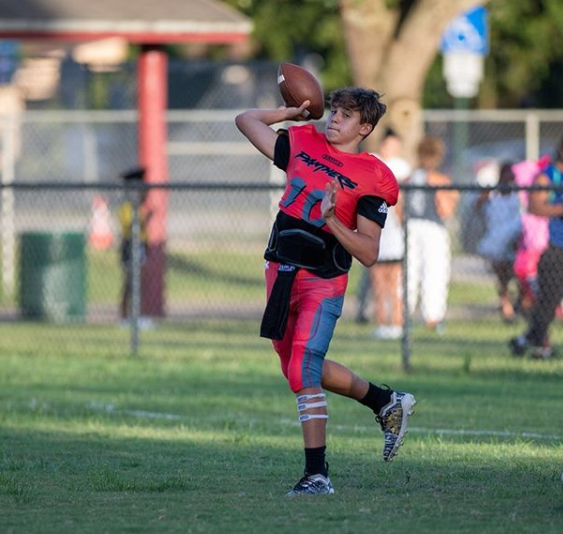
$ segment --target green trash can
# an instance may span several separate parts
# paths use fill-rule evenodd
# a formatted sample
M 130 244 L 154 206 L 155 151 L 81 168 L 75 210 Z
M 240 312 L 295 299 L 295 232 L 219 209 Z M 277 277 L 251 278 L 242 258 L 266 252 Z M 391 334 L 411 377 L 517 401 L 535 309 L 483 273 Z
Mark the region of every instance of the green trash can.
M 23 317 L 58 322 L 83 320 L 86 313 L 86 235 L 80 232 L 25 232 L 20 235 L 20 285 L 19 292 L 20 310 Z

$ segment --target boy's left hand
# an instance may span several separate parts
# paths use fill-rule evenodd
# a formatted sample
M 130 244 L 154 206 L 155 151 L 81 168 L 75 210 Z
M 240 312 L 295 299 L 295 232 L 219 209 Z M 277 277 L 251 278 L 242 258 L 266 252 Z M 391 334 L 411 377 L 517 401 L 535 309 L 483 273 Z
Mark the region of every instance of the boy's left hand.
M 337 196 L 337 188 L 336 181 L 332 180 L 326 184 L 325 189 L 325 193 L 323 199 L 321 203 L 321 211 L 322 217 L 326 220 L 334 216 Z

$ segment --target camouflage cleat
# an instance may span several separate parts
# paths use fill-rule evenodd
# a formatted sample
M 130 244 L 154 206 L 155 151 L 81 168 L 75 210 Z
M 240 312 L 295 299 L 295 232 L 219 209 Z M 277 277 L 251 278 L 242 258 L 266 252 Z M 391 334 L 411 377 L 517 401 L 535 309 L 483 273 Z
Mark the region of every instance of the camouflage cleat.
M 390 401 L 379 413 L 376 417 L 376 421 L 381 425 L 384 435 L 385 442 L 383 452 L 383 457 L 384 461 L 390 461 L 396 454 L 398 449 L 403 443 L 404 436 L 407 432 L 407 427 L 408 417 L 414 413 L 413 407 L 416 403 L 414 396 L 409 393 L 401 392 L 393 392 Z
M 334 489 L 328 476 L 325 477 L 321 474 L 317 474 L 313 475 L 307 475 L 303 476 L 290 492 L 286 494 L 287 497 L 291 497 L 299 495 L 327 495 L 334 494 Z

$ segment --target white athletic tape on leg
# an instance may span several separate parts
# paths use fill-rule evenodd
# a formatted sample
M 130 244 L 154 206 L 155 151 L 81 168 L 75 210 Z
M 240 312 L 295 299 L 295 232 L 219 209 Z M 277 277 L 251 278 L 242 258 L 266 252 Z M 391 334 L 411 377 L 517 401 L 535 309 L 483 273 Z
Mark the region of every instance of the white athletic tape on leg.
M 326 395 L 323 393 L 317 393 L 319 394 L 308 395 L 304 395 L 298 396 L 295 401 L 299 404 L 300 403 L 305 402 L 311 399 L 320 398 L 326 398 Z
M 298 404 L 297 407 L 298 411 L 304 411 L 308 409 L 320 407 L 328 406 L 328 404 L 325 400 L 320 402 L 312 403 L 308 403 Z
M 299 422 L 305 422 L 312 419 L 327 419 L 330 417 L 326 414 L 305 414 L 301 413 L 310 409 L 324 407 L 329 406 L 326 400 L 326 396 L 323 392 L 318 394 L 310 395 L 302 395 L 296 398 L 297 404 L 297 408 L 300 413 L 299 417 Z M 313 399 L 324 399 L 317 402 L 306 402 Z
M 299 416 L 299 422 L 305 422 L 312 419 L 328 419 L 329 417 L 328 415 L 324 414 L 304 414 Z

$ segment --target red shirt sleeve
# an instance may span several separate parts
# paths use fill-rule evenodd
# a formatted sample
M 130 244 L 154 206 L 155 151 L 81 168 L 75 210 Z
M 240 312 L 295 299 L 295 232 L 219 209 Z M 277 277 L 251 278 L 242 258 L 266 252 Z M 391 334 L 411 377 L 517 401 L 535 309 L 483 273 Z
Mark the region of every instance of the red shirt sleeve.
M 384 165 L 378 166 L 380 171 L 380 179 L 374 192 L 374 195 L 383 198 L 386 202 L 388 206 L 393 206 L 397 204 L 399 192 L 399 188 L 397 180 L 391 170 Z

